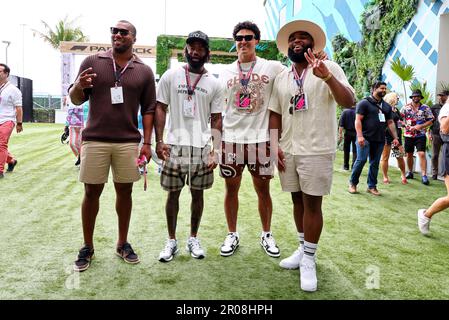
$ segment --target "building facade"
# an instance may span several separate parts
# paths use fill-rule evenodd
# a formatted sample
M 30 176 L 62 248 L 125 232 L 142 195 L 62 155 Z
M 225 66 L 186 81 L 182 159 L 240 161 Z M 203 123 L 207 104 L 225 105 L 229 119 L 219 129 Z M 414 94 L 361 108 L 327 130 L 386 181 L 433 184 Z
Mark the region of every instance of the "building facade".
M 359 42 L 362 38 L 360 25 L 359 24 L 360 16 L 363 12 L 366 4 L 370 0 L 265 0 L 264 3 L 266 18 L 265 27 L 270 40 L 275 40 L 277 32 L 284 24 L 293 20 L 302 19 L 313 21 L 321 26 L 325 32 L 327 37 L 326 52 L 332 54 L 332 46 L 331 42 L 334 36 L 338 34 L 342 34 L 349 40 L 355 42 Z
M 449 42 L 447 38 L 449 31 L 449 0 L 419 0 L 417 13 L 410 22 L 396 37 L 392 48 L 386 57 L 382 73 L 382 79 L 387 82 L 389 89 L 402 93 L 402 82 L 390 69 L 390 64 L 393 59 L 398 58 L 404 63 L 412 65 L 415 70 L 415 76 L 418 81 L 427 83 L 427 87 L 434 96 L 441 83 L 449 84 Z M 287 22 L 298 19 L 305 19 L 314 21 L 322 27 L 326 34 L 327 38 L 326 52 L 332 57 L 332 39 L 338 34 L 343 34 L 349 41 L 358 42 L 362 40 L 360 20 L 366 6 L 370 0 L 264 0 L 266 19 L 265 25 L 269 39 L 274 40 L 279 29 Z
M 441 82 L 449 84 L 449 66 L 448 62 L 449 56 L 448 48 L 449 16 L 449 0 L 420 0 L 417 12 L 410 22 L 395 39 L 394 44 L 387 56 L 382 72 L 382 79 L 387 82 L 388 88 L 402 94 L 402 82 L 390 68 L 391 61 L 397 58 L 402 62 L 413 66 L 415 71 L 415 76 L 419 82 L 427 82 L 427 86 L 432 93 L 434 99 Z M 407 91 L 409 94 L 409 88 L 407 87 Z

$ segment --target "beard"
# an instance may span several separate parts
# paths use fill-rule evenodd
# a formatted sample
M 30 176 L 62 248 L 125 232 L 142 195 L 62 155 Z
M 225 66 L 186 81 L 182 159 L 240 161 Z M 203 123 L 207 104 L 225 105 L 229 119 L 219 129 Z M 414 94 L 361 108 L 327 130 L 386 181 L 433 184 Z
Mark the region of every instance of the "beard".
M 131 45 L 126 44 L 122 44 L 118 46 L 114 46 L 114 45 L 113 43 L 113 48 L 115 52 L 120 53 L 124 53 L 131 48 Z
M 198 61 L 194 61 L 191 55 L 187 52 L 185 52 L 185 55 L 189 66 L 194 69 L 198 69 L 204 66 L 208 59 L 208 55 L 206 55 Z
M 295 53 L 293 49 L 289 48 L 288 49 L 288 56 L 291 61 L 297 63 L 301 63 L 307 61 L 305 57 L 305 53 L 307 52 L 309 48 L 312 49 L 312 46 L 308 46 L 304 48 L 298 53 Z

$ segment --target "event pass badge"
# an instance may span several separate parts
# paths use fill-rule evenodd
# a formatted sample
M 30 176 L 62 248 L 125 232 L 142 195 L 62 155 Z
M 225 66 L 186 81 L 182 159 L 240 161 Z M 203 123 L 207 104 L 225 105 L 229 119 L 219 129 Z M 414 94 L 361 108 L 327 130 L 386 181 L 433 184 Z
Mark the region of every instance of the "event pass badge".
M 123 87 L 119 86 L 116 86 L 111 88 L 111 98 L 112 104 L 120 104 L 124 103 L 123 91 Z
M 293 107 L 295 112 L 300 112 L 308 110 L 308 108 L 307 97 L 305 93 L 301 93 L 303 94 L 298 94 L 293 97 L 292 96 L 292 101 Z
M 194 118 L 195 104 L 193 99 L 192 99 L 190 95 L 188 98 L 184 100 L 183 105 L 183 115 L 188 118 Z
M 242 110 L 250 110 L 251 108 L 251 96 L 249 93 L 237 92 L 236 94 L 235 101 L 235 105 L 237 109 Z

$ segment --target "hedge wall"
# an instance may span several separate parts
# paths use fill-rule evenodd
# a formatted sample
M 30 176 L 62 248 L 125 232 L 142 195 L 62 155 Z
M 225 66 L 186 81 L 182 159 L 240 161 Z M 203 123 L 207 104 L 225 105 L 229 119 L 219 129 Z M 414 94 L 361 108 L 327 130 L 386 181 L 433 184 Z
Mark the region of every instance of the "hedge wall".
M 393 45 L 394 40 L 398 33 L 406 26 L 416 13 L 418 6 L 418 0 L 373 0 L 367 4 L 361 20 L 363 39 L 361 43 L 355 43 L 349 41 L 341 35 L 339 35 L 333 39 L 334 55 L 335 61 L 340 64 L 349 78 L 350 82 L 354 87 L 359 98 L 363 97 L 369 92 L 370 85 L 381 78 L 382 69 L 386 58 Z M 381 14 L 376 17 L 376 12 Z
M 156 73 L 161 76 L 168 69 L 170 60 L 172 56 L 172 50 L 183 50 L 185 46 L 186 37 L 162 35 L 157 37 L 156 60 L 157 58 L 156 67 Z M 279 56 L 275 41 L 267 41 L 261 40 L 258 46 L 257 55 L 260 57 L 271 60 L 277 60 Z M 216 51 L 229 52 L 235 43 L 233 39 L 219 38 L 210 38 L 209 46 L 211 51 Z M 211 62 L 215 64 L 229 64 L 236 60 L 236 56 L 220 55 L 213 55 L 211 58 Z M 178 61 L 184 61 L 184 58 L 182 54 L 177 54 Z

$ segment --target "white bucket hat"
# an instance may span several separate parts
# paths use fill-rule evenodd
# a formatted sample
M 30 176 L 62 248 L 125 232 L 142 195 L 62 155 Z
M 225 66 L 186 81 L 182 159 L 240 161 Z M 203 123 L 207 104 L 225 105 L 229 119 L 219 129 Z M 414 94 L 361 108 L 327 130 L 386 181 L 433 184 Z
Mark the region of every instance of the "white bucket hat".
M 279 31 L 277 35 L 276 40 L 277 46 L 280 52 L 287 56 L 288 52 L 288 38 L 292 33 L 300 31 L 309 33 L 313 39 L 314 43 L 313 51 L 317 52 L 322 51 L 326 45 L 326 36 L 323 30 L 320 26 L 313 22 L 306 20 L 296 20 L 288 23 L 283 26 Z

